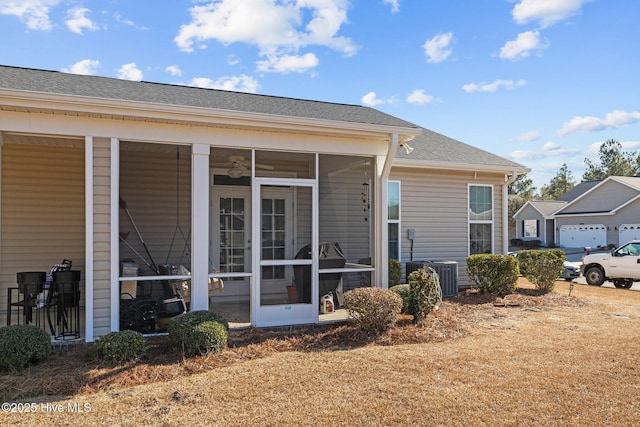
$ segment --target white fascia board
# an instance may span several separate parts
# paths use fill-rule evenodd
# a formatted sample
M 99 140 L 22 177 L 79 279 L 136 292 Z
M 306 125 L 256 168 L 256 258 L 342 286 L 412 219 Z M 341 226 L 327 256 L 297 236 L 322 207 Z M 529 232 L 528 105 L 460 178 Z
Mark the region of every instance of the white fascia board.
M 617 213 L 619 211 L 625 207 L 638 200 L 639 198 L 640 200 L 640 194 L 638 195 L 624 203 L 616 208 L 612 210 L 613 214 Z
M 608 212 L 584 213 L 576 213 L 572 214 L 572 213 L 557 215 L 554 216 L 554 219 L 568 218 L 577 217 L 585 217 L 606 216 L 613 216 L 616 214 L 613 210 Z
M 409 140 L 423 133 L 420 127 L 406 127 L 339 121 L 228 110 L 166 104 L 151 103 L 140 101 L 127 101 L 110 99 L 1 89 L 0 94 L 0 105 L 4 104 L 27 109 L 48 109 L 62 111 L 69 111 L 89 114 L 108 115 L 168 121 L 181 121 L 211 125 L 242 126 L 268 128 L 284 130 L 299 130 L 352 135 L 371 136 L 376 134 L 383 138 L 389 139 L 391 134 L 399 134 L 403 140 Z
M 440 162 L 416 160 L 395 159 L 393 163 L 393 167 L 425 169 L 457 170 L 484 172 L 509 173 L 513 173 L 514 171 L 520 174 L 528 173 L 532 169 L 525 167 L 515 168 L 512 166 L 496 165 L 474 164 L 450 162 Z

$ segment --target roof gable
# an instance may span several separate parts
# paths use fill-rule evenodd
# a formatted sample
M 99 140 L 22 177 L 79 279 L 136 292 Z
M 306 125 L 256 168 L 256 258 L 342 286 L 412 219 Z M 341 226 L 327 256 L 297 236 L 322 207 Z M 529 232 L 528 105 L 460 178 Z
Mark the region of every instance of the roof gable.
M 640 196 L 640 177 L 622 177 L 610 176 L 594 185 L 589 189 L 571 201 L 556 213 L 557 215 L 582 214 L 607 214 L 615 212 Z

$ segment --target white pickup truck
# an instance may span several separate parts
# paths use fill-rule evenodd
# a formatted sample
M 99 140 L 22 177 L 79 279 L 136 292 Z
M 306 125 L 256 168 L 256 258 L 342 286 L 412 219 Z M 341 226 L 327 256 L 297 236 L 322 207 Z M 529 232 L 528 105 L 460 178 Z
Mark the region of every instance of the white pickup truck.
M 629 289 L 635 281 L 640 281 L 640 241 L 635 240 L 609 252 L 593 253 L 585 255 L 582 260 L 581 271 L 589 285 L 601 286 L 606 279 L 612 281 L 615 287 Z

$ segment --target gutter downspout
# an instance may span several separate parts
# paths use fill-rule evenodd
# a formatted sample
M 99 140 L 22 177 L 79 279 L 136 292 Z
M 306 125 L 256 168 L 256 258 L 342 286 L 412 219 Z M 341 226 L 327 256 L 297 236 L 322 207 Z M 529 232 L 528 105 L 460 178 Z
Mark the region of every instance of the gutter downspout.
M 374 242 L 375 263 L 377 274 L 374 275 L 375 279 L 373 285 L 380 288 L 387 288 L 388 284 L 388 230 L 387 226 L 388 218 L 388 180 L 395 155 L 400 144 L 398 134 L 395 133 L 390 135 L 390 139 L 387 152 L 385 156 L 377 156 L 377 174 L 378 172 L 377 183 L 376 216 Z
M 516 180 L 518 176 L 518 171 L 514 170 L 511 176 L 505 174 L 505 182 L 503 186 L 503 242 L 502 253 L 505 254 L 508 252 L 509 245 L 508 244 L 508 220 L 509 222 L 508 213 L 508 186 Z

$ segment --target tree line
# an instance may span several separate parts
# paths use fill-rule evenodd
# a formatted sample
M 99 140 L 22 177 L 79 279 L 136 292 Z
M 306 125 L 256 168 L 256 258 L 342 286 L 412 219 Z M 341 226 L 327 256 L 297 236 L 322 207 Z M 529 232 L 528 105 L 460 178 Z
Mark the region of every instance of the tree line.
M 582 181 L 602 180 L 610 176 L 637 176 L 640 171 L 640 155 L 636 152 L 623 152 L 621 143 L 611 138 L 601 145 L 598 152 L 598 158 L 595 162 L 585 157 L 586 169 L 582 177 Z M 533 181 L 525 175 L 520 175 L 509 187 L 509 219 L 529 200 L 554 200 L 563 195 L 575 187 L 576 181 L 565 162 L 548 184 L 541 187 L 539 193 L 536 193 L 537 188 L 533 186 Z

